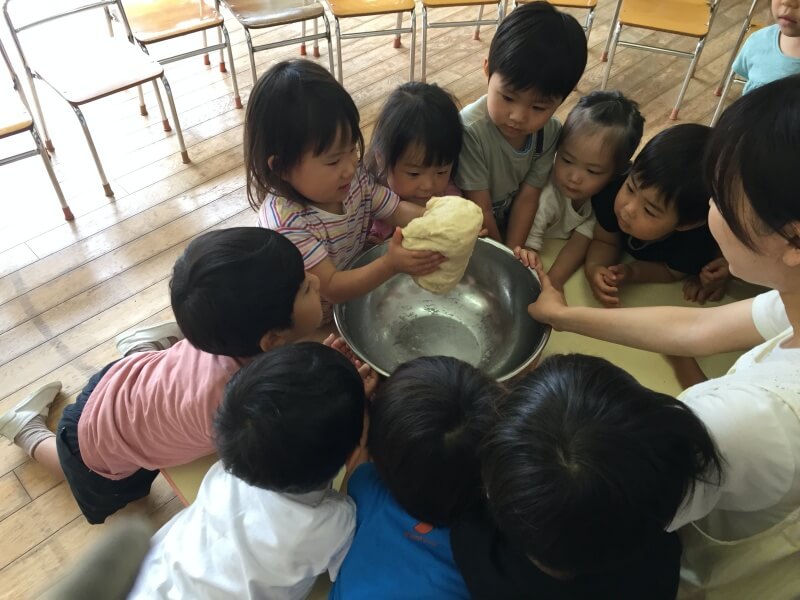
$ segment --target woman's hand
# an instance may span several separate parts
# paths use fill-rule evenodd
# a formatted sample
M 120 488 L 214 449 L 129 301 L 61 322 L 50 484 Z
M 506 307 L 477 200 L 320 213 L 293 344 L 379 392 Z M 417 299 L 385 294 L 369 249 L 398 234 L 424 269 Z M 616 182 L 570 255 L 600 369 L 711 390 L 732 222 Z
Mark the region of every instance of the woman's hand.
M 528 313 L 536 321 L 550 325 L 555 329 L 559 329 L 558 322 L 559 318 L 568 307 L 565 297 L 563 292 L 553 286 L 549 277 L 539 264 L 535 269 L 541 285 L 541 291 L 536 301 L 528 306 Z
M 414 251 L 403 248 L 402 244 L 403 236 L 399 226 L 395 231 L 390 240 L 387 253 L 385 257 L 390 269 L 395 273 L 405 273 L 414 276 L 420 276 L 427 275 L 434 272 L 439 268 L 441 264 L 447 260 L 444 256 L 437 252 L 429 251 Z

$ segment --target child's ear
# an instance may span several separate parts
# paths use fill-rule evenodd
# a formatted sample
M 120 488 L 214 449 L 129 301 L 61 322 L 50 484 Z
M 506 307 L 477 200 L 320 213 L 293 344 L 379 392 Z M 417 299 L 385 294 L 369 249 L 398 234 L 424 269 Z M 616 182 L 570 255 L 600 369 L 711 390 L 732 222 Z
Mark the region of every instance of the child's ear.
M 800 266 L 800 223 L 793 223 L 788 228 L 787 245 L 782 258 L 783 263 L 787 266 L 792 267 L 796 267 Z
M 284 330 L 277 330 L 279 331 L 272 330 L 263 335 L 259 341 L 259 346 L 263 353 L 275 348 L 286 344 L 288 340 Z
M 280 161 L 276 155 L 272 155 L 268 157 L 267 162 L 268 167 L 271 171 L 280 173 Z
M 488 80 L 489 76 L 490 78 L 489 71 L 489 64 L 488 57 L 485 57 L 483 63 L 483 69 L 484 73 Z

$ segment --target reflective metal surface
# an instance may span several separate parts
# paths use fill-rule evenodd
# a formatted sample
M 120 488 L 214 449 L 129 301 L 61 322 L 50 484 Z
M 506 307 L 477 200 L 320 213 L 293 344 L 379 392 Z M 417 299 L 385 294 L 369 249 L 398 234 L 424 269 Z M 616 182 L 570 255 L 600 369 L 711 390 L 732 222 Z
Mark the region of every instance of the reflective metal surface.
M 481 369 L 487 374 L 501 381 L 513 377 L 540 355 L 549 337 L 550 328 L 531 319 L 526 308 L 538 296 L 540 288 L 535 274 L 520 263 L 507 248 L 491 240 L 479 239 L 465 274 L 456 288 L 446 295 L 435 295 L 417 286 L 409 275 L 398 275 L 363 297 L 335 306 L 334 317 L 338 329 L 356 354 L 382 375 L 388 375 L 401 363 L 420 356 L 446 355 L 461 359 Z M 361 267 L 387 252 L 388 242 L 369 250 L 354 260 L 350 268 Z

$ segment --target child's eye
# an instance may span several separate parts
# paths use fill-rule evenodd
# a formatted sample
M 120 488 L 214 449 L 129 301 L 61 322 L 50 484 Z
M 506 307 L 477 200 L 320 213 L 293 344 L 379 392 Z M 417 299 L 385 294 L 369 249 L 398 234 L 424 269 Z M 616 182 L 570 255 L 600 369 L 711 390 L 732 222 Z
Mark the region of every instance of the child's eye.
M 590 170 L 587 171 L 592 175 L 602 175 L 603 173 L 601 172 Z
M 649 216 L 654 218 L 657 216 L 653 210 L 648 207 L 645 207 L 645 213 Z
M 567 164 L 572 164 L 572 161 L 567 158 L 562 156 L 562 161 Z
M 412 177 L 417 177 L 421 174 L 417 172 L 407 172 L 407 174 L 408 176 L 414 178 Z
M 508 96 L 503 94 L 504 95 L 501 95 L 504 101 L 505 100 L 507 102 L 513 102 L 513 100 L 512 98 Z
M 445 169 L 447 170 L 442 170 L 437 172 L 437 175 L 443 176 L 449 174 L 449 169 Z
M 626 188 L 629 193 L 634 193 L 634 190 L 632 186 L 628 181 L 625 185 L 626 185 Z
M 328 166 L 334 166 L 336 165 L 341 161 L 338 159 L 335 160 L 326 162 L 325 164 Z

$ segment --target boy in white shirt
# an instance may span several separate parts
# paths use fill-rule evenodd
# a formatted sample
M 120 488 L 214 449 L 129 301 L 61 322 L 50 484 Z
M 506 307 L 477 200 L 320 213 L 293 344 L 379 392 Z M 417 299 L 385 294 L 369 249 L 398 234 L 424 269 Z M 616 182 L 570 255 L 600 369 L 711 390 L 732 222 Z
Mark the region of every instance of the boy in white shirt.
M 195 502 L 172 519 L 156 534 L 130 598 L 268 598 L 272 600 L 301 600 L 308 595 L 318 574 L 327 571 L 333 581 L 352 540 L 355 524 L 355 506 L 348 497 L 330 489 L 332 479 L 359 447 L 364 423 L 365 394 L 362 381 L 353 365 L 339 352 L 320 344 L 308 342 L 280 347 L 262 355 L 234 375 L 228 385 L 215 422 L 217 448 L 221 459 L 206 474 Z

